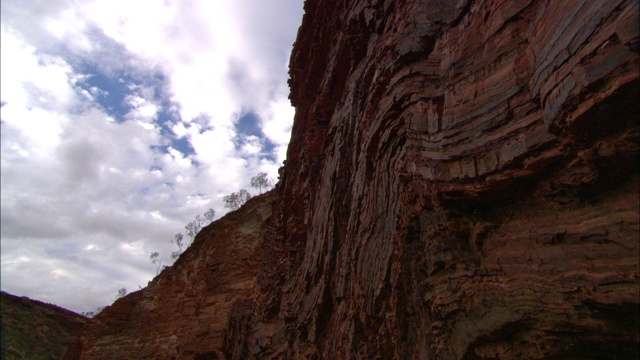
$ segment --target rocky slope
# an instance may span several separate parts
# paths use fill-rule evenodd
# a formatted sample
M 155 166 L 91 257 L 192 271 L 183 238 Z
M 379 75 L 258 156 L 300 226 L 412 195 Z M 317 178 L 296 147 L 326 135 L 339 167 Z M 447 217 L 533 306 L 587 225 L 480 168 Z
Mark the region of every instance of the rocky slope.
M 18 359 L 59 359 L 79 335 L 86 320 L 85 317 L 59 307 L 22 297 L 18 297 L 4 292 L 0 292 L 0 317 L 1 321 L 0 334 L 0 358 L 5 360 Z
M 253 303 L 259 262 L 262 257 L 261 243 L 266 230 L 265 221 L 270 215 L 274 196 L 272 192 L 254 198 L 245 204 L 241 211 L 235 211 L 202 229 L 193 243 L 170 268 L 165 269 L 145 288 L 118 300 L 90 320 L 84 328 L 79 343 L 65 354 L 65 359 L 194 359 L 207 359 L 224 358 L 221 351 L 228 320 L 236 311 Z
M 204 230 L 189 252 L 145 290 L 126 297 L 84 327 L 81 358 L 133 357 L 178 358 L 439 359 L 638 358 L 639 335 L 639 136 L 638 1 L 535 1 L 531 0 L 353 1 L 306 0 L 303 20 L 290 62 L 291 100 L 296 109 L 292 138 L 276 191 Z M 255 233 L 234 231 L 246 220 Z M 235 239 L 247 239 L 243 248 Z

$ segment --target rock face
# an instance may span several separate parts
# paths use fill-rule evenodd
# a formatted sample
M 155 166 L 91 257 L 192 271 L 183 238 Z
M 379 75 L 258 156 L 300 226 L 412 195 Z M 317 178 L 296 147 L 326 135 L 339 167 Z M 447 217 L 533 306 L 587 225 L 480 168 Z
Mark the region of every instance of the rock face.
M 638 1 L 450 1 L 308 1 L 291 60 L 291 99 L 297 111 L 277 208 L 278 238 L 271 242 L 275 260 L 266 271 L 260 320 L 242 336 L 247 342 L 240 358 L 382 358 L 413 359 L 507 358 L 636 358 L 638 354 L 638 256 L 639 252 L 638 173 Z
M 74 343 L 81 331 L 86 318 L 70 311 L 48 304 L 22 297 L 18 297 L 4 292 L 0 292 L 0 306 L 1 320 L 0 341 L 1 345 L 0 358 L 7 360 L 16 359 L 59 359 L 67 350 L 68 346 Z
M 265 219 L 270 216 L 274 194 L 268 193 L 251 199 L 240 211 L 233 212 L 202 229 L 193 243 L 170 268 L 166 269 L 145 288 L 120 299 L 90 320 L 84 327 L 77 353 L 66 353 L 66 359 L 208 359 L 223 358 L 221 350 L 229 316 L 239 308 L 253 301 L 259 262 L 261 258 L 261 245 L 265 230 Z
M 638 1 L 535 1 L 531 0 L 349 1 L 306 0 L 303 20 L 290 62 L 291 101 L 297 110 L 287 160 L 275 192 L 255 201 L 204 230 L 190 250 L 148 288 L 119 301 L 85 326 L 81 358 L 170 358 L 443 359 L 638 358 L 639 333 L 639 110 Z M 245 220 L 254 232 L 237 230 Z

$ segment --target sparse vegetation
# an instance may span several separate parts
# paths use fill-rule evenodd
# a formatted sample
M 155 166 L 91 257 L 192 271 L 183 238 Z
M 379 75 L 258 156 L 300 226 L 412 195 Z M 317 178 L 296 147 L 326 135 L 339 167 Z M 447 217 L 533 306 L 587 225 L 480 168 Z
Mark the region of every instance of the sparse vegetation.
M 162 262 L 160 258 L 159 260 L 159 252 L 156 251 L 151 253 L 149 259 L 150 257 L 151 262 L 156 266 L 156 275 L 158 275 L 159 274 L 161 269 L 162 269 Z
M 201 230 L 202 226 L 203 219 L 198 215 L 197 215 L 194 221 L 189 222 L 185 227 L 185 230 L 186 236 L 190 238 L 191 242 L 195 239 L 195 237 L 200 230 Z
M 94 311 L 82 312 L 81 311 L 81 315 L 91 318 L 97 315 L 103 310 L 104 310 L 106 306 L 99 306 L 101 307 L 97 307 Z
M 82 315 L 86 317 L 91 318 L 95 316 L 105 309 L 106 306 L 99 306 L 101 307 L 97 307 L 94 311 L 81 312 L 81 316 Z M 120 288 L 122 289 L 118 289 L 116 295 L 115 299 L 117 300 L 127 295 L 127 291 L 126 288 Z
M 95 311 L 89 311 L 85 312 L 81 312 L 81 316 L 82 315 L 86 317 L 91 318 L 96 315 Z
M 206 226 L 212 222 L 215 216 L 215 211 L 211 208 L 202 215 L 203 216 L 197 215 L 194 221 L 189 222 L 185 227 L 185 234 L 189 239 L 189 243 L 185 244 L 184 241 L 184 237 L 182 233 L 178 233 L 174 235 L 174 238 L 171 242 L 176 244 L 178 246 L 178 250 L 171 253 L 172 259 L 177 259 L 183 252 L 185 248 L 186 248 L 192 243 L 196 236 L 203 227 Z
M 229 195 L 222 197 L 226 208 L 230 208 L 232 210 L 236 210 L 238 209 L 251 198 L 251 194 L 245 189 L 242 189 L 237 192 L 232 193 Z
M 215 216 L 215 210 L 214 210 L 211 208 L 202 215 L 207 223 L 208 224 L 212 222 Z
M 262 194 L 262 188 L 266 188 L 267 189 L 273 186 L 273 182 L 267 178 L 267 173 L 263 172 L 261 172 L 254 176 L 251 180 L 251 187 L 258 189 L 260 194 Z
M 2 291 L 0 295 L 0 317 L 2 321 L 0 332 L 1 349 L 0 354 L 0 359 L 60 359 L 65 352 L 69 343 L 80 335 L 86 319 L 75 313 L 53 305 L 44 303 L 24 297 L 15 296 Z
M 117 291 L 116 300 L 121 298 L 127 295 L 127 291 L 126 288 L 122 288 Z
M 172 253 L 171 257 L 174 259 L 178 258 L 183 251 L 183 245 L 184 247 L 183 241 L 183 237 L 182 233 L 178 233 L 174 235 L 174 239 L 170 241 L 178 246 L 178 250 L 173 252 Z

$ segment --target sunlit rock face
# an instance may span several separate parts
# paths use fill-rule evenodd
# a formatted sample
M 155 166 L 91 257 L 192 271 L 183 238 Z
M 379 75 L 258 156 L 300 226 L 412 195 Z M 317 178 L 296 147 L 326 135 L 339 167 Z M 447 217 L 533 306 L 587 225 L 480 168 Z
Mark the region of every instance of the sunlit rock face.
M 132 358 L 335 359 L 491 359 L 638 358 L 639 155 L 638 1 L 535 1 L 531 0 L 349 1 L 306 0 L 303 21 L 291 56 L 290 70 L 291 100 L 297 111 L 286 162 L 277 189 L 204 229 L 192 247 L 148 288 L 121 299 L 85 326 L 80 358 Z

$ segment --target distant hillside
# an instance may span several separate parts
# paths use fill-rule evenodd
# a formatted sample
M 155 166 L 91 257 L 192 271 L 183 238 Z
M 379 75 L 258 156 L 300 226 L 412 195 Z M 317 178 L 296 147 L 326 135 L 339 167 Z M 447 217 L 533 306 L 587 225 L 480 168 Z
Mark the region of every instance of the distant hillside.
M 0 333 L 1 345 L 0 358 L 4 360 L 11 359 L 60 359 L 66 350 L 69 344 L 77 338 L 86 320 L 83 316 L 62 308 L 23 297 L 18 297 L 1 291 L 1 329 Z

